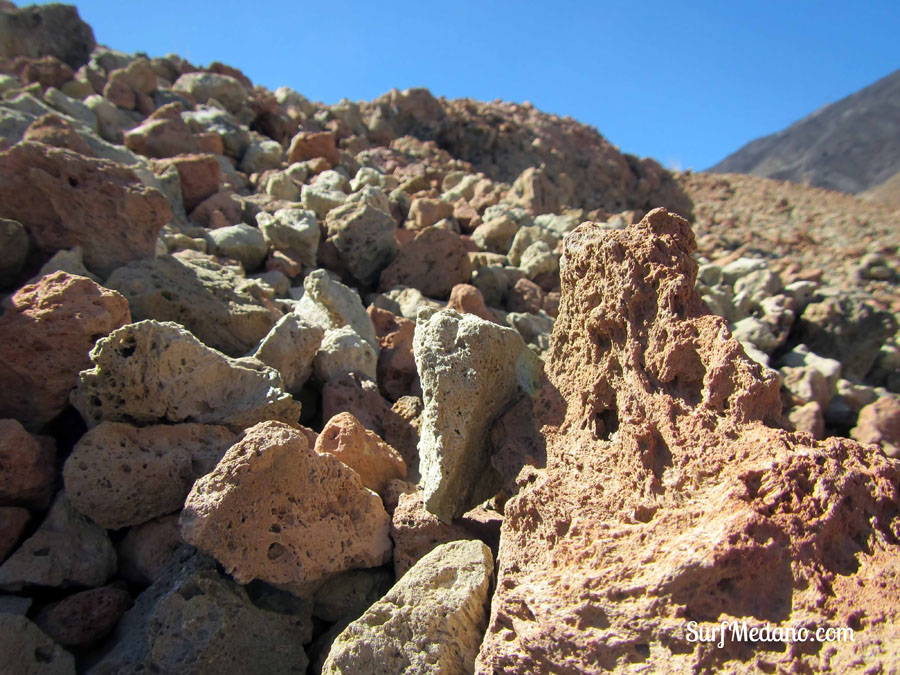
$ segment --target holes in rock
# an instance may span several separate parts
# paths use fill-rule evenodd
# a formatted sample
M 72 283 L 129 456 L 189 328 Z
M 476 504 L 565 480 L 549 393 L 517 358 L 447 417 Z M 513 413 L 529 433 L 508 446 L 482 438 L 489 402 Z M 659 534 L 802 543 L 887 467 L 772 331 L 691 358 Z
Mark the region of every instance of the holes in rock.
M 34 551 L 33 556 L 38 557 L 45 557 L 49 555 L 50 551 L 49 547 L 44 547 Z
M 122 344 L 117 350 L 117 351 L 122 358 L 128 358 L 134 354 L 136 349 L 135 341 L 131 340 Z
M 276 542 L 270 545 L 268 549 L 267 555 L 268 559 L 274 561 L 282 557 L 286 552 L 286 550 L 284 546 Z
M 594 416 L 594 427 L 593 432 L 596 438 L 603 440 L 607 440 L 619 429 L 619 420 L 617 412 L 614 408 L 609 408 Z

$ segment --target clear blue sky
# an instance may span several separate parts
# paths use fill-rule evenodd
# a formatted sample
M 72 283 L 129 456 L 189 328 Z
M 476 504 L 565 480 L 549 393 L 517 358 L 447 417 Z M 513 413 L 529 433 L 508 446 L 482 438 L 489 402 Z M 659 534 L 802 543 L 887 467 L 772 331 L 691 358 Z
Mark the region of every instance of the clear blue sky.
M 654 157 L 667 166 L 704 169 L 752 139 L 774 131 L 900 68 L 900 0 L 850 2 L 827 0 L 710 0 L 678 3 L 661 1 L 581 2 L 440 2 L 308 1 L 262 0 L 255 2 L 171 0 L 84 0 L 75 4 L 102 44 L 128 52 L 142 51 L 156 57 L 172 51 L 201 66 L 217 60 L 239 68 L 255 82 L 273 89 L 287 84 L 315 101 L 372 99 L 394 87 L 426 86 L 436 95 L 531 102 L 541 110 L 571 116 L 594 127 L 625 152 Z

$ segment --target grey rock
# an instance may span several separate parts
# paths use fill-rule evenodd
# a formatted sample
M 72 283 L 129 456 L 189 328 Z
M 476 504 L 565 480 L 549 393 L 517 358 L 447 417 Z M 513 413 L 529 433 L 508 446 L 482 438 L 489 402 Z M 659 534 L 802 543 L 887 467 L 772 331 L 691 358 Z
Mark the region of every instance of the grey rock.
M 300 187 L 284 172 L 279 172 L 269 176 L 265 183 L 265 193 L 274 199 L 279 200 L 293 202 L 297 201 L 300 197 L 301 191 Z
M 49 87 L 44 94 L 44 101 L 61 113 L 81 122 L 89 129 L 94 132 L 98 132 L 98 122 L 96 114 L 86 105 L 81 101 L 70 97 L 54 87 Z
M 364 375 L 372 380 L 376 380 L 377 360 L 377 355 L 373 346 L 359 336 L 353 328 L 349 326 L 331 329 L 326 331 L 313 363 L 314 373 L 324 383 L 338 378 L 343 375 L 355 372 Z
M 255 270 L 260 266 L 267 253 L 267 243 L 260 229 L 241 223 L 208 231 L 206 236 L 211 246 L 211 250 L 218 255 L 238 260 L 247 271 Z
M 271 419 L 294 423 L 299 419 L 300 405 L 283 391 L 279 373 L 255 360 L 233 359 L 203 344 L 177 323 L 143 321 L 124 326 L 98 341 L 91 353 L 92 369 L 81 372 L 71 398 L 72 403 L 91 428 L 103 421 L 125 421 L 138 424 L 194 422 L 204 424 L 221 424 L 238 431 L 264 420 Z
M 308 614 L 280 613 L 256 606 L 244 588 L 217 573 L 213 560 L 183 550 L 158 580 L 136 599 L 134 606 L 121 620 L 110 643 L 112 647 L 88 672 L 92 675 L 147 672 L 193 674 L 243 675 L 251 672 L 305 674 L 308 661 L 302 645 L 311 639 L 312 625 Z
M 96 587 L 105 583 L 116 570 L 116 553 L 105 530 L 75 510 L 64 494 L 60 491 L 39 529 L 16 550 L 0 568 L 0 588 L 17 591 L 27 586 L 41 586 L 59 588 L 74 586 Z
M 521 267 L 522 258 L 528 248 L 538 242 L 542 242 L 547 245 L 547 250 L 553 250 L 562 237 L 559 234 L 534 225 L 520 227 L 516 233 L 510 246 L 507 254 L 510 264 L 517 267 Z
M 374 327 L 357 291 L 331 278 L 325 270 L 318 269 L 309 274 L 304 281 L 304 293 L 295 311 L 306 320 L 325 329 L 339 328 L 349 326 L 378 352 L 378 345 Z
M 537 313 L 513 312 L 508 313 L 504 318 L 507 324 L 518 332 L 529 346 L 539 355 L 543 355 L 549 348 L 550 334 L 556 321 L 542 310 Z
M 328 241 L 333 243 L 343 264 L 354 278 L 360 283 L 366 286 L 373 286 L 377 281 L 380 273 L 396 256 L 398 249 L 395 233 L 397 226 L 390 213 L 367 203 L 356 203 L 352 202 L 329 211 L 325 223 Z
M 390 589 L 393 582 L 393 574 L 384 568 L 350 570 L 338 575 L 327 581 L 316 591 L 314 598 L 314 615 L 326 621 L 333 622 L 344 620 L 355 620 Z
M 298 393 L 312 373 L 312 364 L 326 331 L 322 327 L 309 323 L 296 314 L 290 313 L 281 318 L 260 343 L 258 347 L 252 355 L 257 359 L 278 371 L 283 378 L 285 391 L 293 394 Z
M 452 310 L 435 311 L 424 309 L 419 312 L 414 339 L 414 357 L 420 377 L 425 407 L 419 444 L 420 466 L 426 509 L 446 523 L 493 495 L 498 488 L 499 476 L 491 465 L 490 426 L 523 395 L 533 395 L 540 369 L 539 360 L 526 346 L 519 333 L 471 315 L 462 315 Z
M 324 220 L 329 211 L 343 204 L 347 200 L 347 195 L 341 191 L 333 190 L 324 187 L 309 185 L 304 185 L 301 190 L 301 201 L 304 207 L 313 211 L 319 220 Z
M 765 259 L 741 257 L 727 264 L 721 269 L 722 281 L 729 285 L 733 285 L 739 279 L 753 272 L 763 270 L 767 268 L 767 264 Z
M 343 631 L 334 641 L 322 670 L 323 675 L 362 673 L 401 673 L 409 675 L 427 673 L 473 673 L 475 668 L 475 659 L 486 628 L 488 595 L 493 576 L 493 560 L 490 550 L 481 541 L 454 541 L 437 547 L 416 563 L 390 591 Z
M 199 103 L 205 103 L 210 99 L 214 99 L 220 102 L 232 113 L 238 112 L 247 100 L 248 96 L 246 89 L 238 80 L 230 76 L 222 74 L 205 72 L 194 72 L 181 75 L 174 83 L 172 89 L 176 92 L 189 95 Z
M 272 214 L 265 212 L 260 212 L 256 218 L 257 223 L 269 245 L 276 250 L 291 250 L 298 254 L 303 265 L 312 268 L 316 266 L 317 253 L 320 239 L 320 228 L 314 212 L 309 209 L 278 209 Z
M 261 139 L 250 143 L 242 157 L 239 166 L 240 170 L 248 174 L 256 173 L 271 169 L 276 169 L 280 167 L 283 160 L 284 150 L 279 142 L 269 139 L 265 140 Z
M 233 356 L 240 356 L 255 348 L 282 314 L 262 301 L 256 289 L 257 283 L 244 278 L 238 271 L 207 259 L 186 259 L 169 256 L 161 256 L 156 258 L 136 261 L 114 271 L 107 281 L 106 286 L 119 291 L 128 299 L 133 320 L 150 319 L 179 322 L 206 344 Z
M 228 112 L 217 107 L 201 105 L 192 110 L 188 110 L 182 113 L 182 118 L 193 132 L 210 132 L 215 133 L 222 137 L 225 155 L 235 159 L 241 159 L 250 146 L 251 136 L 247 128 Z
M 559 255 L 553 252 L 549 245 L 544 241 L 536 241 L 528 247 L 522 255 L 519 264 L 526 277 L 532 280 L 541 275 L 548 274 L 556 274 L 559 270 Z

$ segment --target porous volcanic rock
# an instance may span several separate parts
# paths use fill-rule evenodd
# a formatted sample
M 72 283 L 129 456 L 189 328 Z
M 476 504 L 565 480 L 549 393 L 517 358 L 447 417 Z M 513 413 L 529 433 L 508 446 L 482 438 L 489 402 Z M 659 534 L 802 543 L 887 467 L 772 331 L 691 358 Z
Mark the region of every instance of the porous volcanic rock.
M 418 232 L 414 239 L 401 246 L 395 259 L 382 272 L 380 278 L 380 289 L 387 290 L 403 285 L 414 287 L 430 298 L 447 298 L 455 284 L 469 283 L 472 270 L 467 251 L 458 234 L 440 228 L 432 227 Z
M 220 424 L 235 430 L 241 430 L 263 420 L 276 419 L 294 423 L 299 419 L 300 404 L 283 391 L 281 377 L 276 371 L 253 360 L 232 359 L 204 345 L 181 326 L 169 322 L 144 321 L 124 326 L 98 342 L 91 354 L 92 368 L 80 373 L 78 384 L 72 394 L 72 403 L 91 428 L 103 421 L 121 421 L 140 424 L 190 422 L 204 424 Z
M 325 221 L 325 230 L 327 234 L 327 241 L 333 244 L 342 263 L 357 282 L 365 286 L 373 286 L 378 280 L 379 273 L 396 257 L 398 245 L 395 235 L 397 225 L 390 213 L 365 201 L 354 201 L 330 210 Z
M 161 256 L 155 259 L 138 261 L 116 270 L 107 281 L 108 286 L 121 292 L 129 301 L 134 320 L 152 319 L 180 323 L 206 344 L 231 356 L 243 356 L 262 339 L 281 316 L 281 312 L 255 295 L 250 282 L 231 269 L 209 259 L 187 259 L 169 256 Z
M 295 313 L 289 313 L 282 317 L 262 340 L 252 356 L 278 371 L 284 380 L 284 389 L 290 393 L 297 393 L 312 373 L 312 364 L 326 331 L 319 326 L 310 324 Z
M 0 216 L 16 220 L 24 225 L 34 246 L 47 257 L 59 250 L 82 246 L 84 253 L 84 261 L 89 270 L 102 277 L 133 260 L 154 256 L 157 237 L 163 225 L 172 218 L 172 209 L 162 193 L 143 184 L 131 169 L 108 160 L 91 158 L 72 151 L 29 141 L 19 143 L 0 155 Z
M 378 494 L 382 494 L 391 480 L 406 478 L 406 465 L 398 452 L 379 438 L 375 433 L 367 429 L 350 412 L 343 412 L 331 418 L 324 426 L 316 441 L 314 449 L 319 453 L 330 453 L 358 473 L 364 485 Z
M 852 437 L 862 443 L 876 443 L 881 444 L 887 454 L 893 457 L 900 457 L 900 400 L 892 396 L 884 396 L 865 406 L 860 410 L 857 424 L 850 432 Z
M 264 422 L 248 430 L 244 438 L 229 449 L 214 471 L 195 482 L 181 516 L 181 531 L 185 541 L 214 556 L 240 584 L 258 578 L 302 596 L 330 576 L 348 569 L 380 566 L 390 558 L 389 519 L 378 496 L 365 489 L 359 475 L 332 455 L 315 453 L 302 432 L 281 422 Z
M 417 370 L 413 355 L 413 345 L 415 322 L 396 315 L 371 304 L 367 310 L 375 328 L 380 349 L 377 365 L 377 382 L 382 393 L 390 400 L 396 400 L 405 395 L 413 393 L 420 393 Z
M 76 384 L 78 372 L 89 365 L 89 353 L 96 340 L 131 320 L 128 304 L 123 295 L 102 287 L 87 278 L 56 272 L 25 286 L 5 300 L 0 318 L 0 388 L 4 393 L 0 400 L 0 417 L 15 417 L 28 427 L 37 429 L 58 415 L 67 405 L 69 393 Z
M 493 557 L 488 547 L 479 541 L 456 541 L 439 546 L 423 558 L 380 600 L 374 604 L 356 621 L 350 624 L 334 641 L 322 670 L 323 675 L 358 673 L 472 673 L 477 650 L 485 628 L 487 598 L 493 575 Z
M 240 675 L 252 672 L 299 675 L 305 673 L 308 661 L 302 646 L 311 639 L 312 625 L 308 614 L 278 613 L 255 605 L 245 589 L 217 572 L 214 561 L 184 547 L 157 581 L 136 599 L 134 605 L 119 622 L 108 650 L 90 670 L 91 675 L 117 675 L 124 672 L 155 672 L 166 673 Z
M 420 377 L 425 405 L 419 446 L 420 464 L 426 509 L 447 523 L 496 493 L 500 486 L 500 477 L 491 464 L 492 446 L 489 433 L 492 423 L 522 397 L 534 394 L 540 371 L 539 362 L 515 330 L 499 326 L 470 314 L 462 315 L 452 310 L 420 310 L 414 338 L 414 354 Z
M 24 616 L 0 614 L 0 672 L 34 675 L 75 675 L 76 671 L 74 657 L 44 633 L 31 621 Z
M 173 555 L 184 543 L 180 533 L 177 515 L 171 514 L 130 528 L 126 536 L 117 545 L 119 564 L 118 574 L 130 582 L 143 585 L 149 585 L 158 579 L 168 565 Z
M 562 301 L 546 368 L 547 377 L 537 409 L 547 443 L 547 470 L 535 473 L 506 505 L 499 558 L 501 562 L 489 629 L 478 658 L 477 671 L 513 673 L 658 670 L 666 672 L 800 670 L 811 672 L 847 672 L 861 663 L 886 672 L 897 669 L 898 575 L 898 463 L 842 438 L 816 442 L 809 435 L 770 428 L 781 418 L 777 377 L 746 357 L 721 318 L 708 315 L 695 289 L 694 238 L 687 222 L 659 208 L 625 231 L 609 231 L 584 223 L 565 239 L 562 270 Z M 727 640 L 721 650 L 716 644 L 689 642 L 688 621 L 708 629 L 726 619 L 758 625 L 855 627 L 855 642 L 833 642 L 825 649 L 807 649 L 797 644 L 773 650 L 769 644 Z
M 68 497 L 75 508 L 105 528 L 114 529 L 140 524 L 180 509 L 195 480 L 213 469 L 225 451 L 234 442 L 234 434 L 222 426 L 195 424 L 157 425 L 138 427 L 116 422 L 104 422 L 89 430 L 78 442 L 63 467 L 63 476 Z
M 19 590 L 26 586 L 64 587 L 77 586 L 95 587 L 104 584 L 116 570 L 116 554 L 106 531 L 76 511 L 62 492 L 60 492 L 39 528 L 0 567 L 0 587 L 9 590 Z
M 0 56 L 9 57 L 23 56 L 33 58 L 53 56 L 75 69 L 86 64 L 96 44 L 91 27 L 80 18 L 76 7 L 56 3 L 45 6 L 30 6 L 18 9 L 11 3 L 5 3 L 0 14 Z
M 21 505 L 37 508 L 47 508 L 53 493 L 55 474 L 55 449 L 52 439 L 40 439 L 28 433 L 18 421 L 13 419 L 2 419 L 0 423 L 0 506 Z
M 4 561 L 9 553 L 16 547 L 30 519 L 29 513 L 27 509 L 19 507 L 0 507 L 0 564 Z
M 378 345 L 374 328 L 357 291 L 331 278 L 325 270 L 317 269 L 310 273 L 304 281 L 304 294 L 294 311 L 304 319 L 327 330 L 350 326 L 357 334 L 377 351 Z

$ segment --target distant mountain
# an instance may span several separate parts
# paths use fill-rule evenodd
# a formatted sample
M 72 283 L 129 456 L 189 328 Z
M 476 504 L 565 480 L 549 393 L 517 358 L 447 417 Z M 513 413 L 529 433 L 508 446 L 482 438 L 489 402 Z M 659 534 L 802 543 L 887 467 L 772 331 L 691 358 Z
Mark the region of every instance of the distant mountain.
M 900 69 L 867 87 L 835 103 L 826 106 L 777 133 L 752 141 L 708 170 L 717 173 L 745 173 L 811 185 L 855 194 L 881 184 L 900 171 Z

